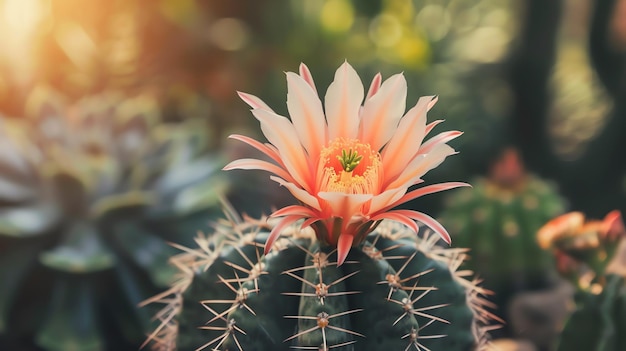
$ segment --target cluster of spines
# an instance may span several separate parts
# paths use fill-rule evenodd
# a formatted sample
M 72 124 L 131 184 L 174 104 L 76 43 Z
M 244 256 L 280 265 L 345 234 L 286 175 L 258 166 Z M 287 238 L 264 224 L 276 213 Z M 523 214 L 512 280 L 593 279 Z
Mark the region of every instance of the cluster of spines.
M 243 223 L 242 219 L 226 204 L 224 211 L 226 218 L 213 226 L 215 231 L 213 238 L 199 233 L 195 240 L 199 248 L 188 248 L 181 245 L 171 244 L 183 252 L 170 258 L 170 263 L 179 271 L 169 289 L 142 302 L 139 307 L 144 307 L 151 304 L 159 304 L 164 306 L 155 317 L 159 324 L 141 346 L 142 349 L 151 343 L 151 350 L 162 351 L 175 350 L 179 328 L 178 317 L 183 307 L 183 294 L 190 286 L 197 271 L 203 271 L 209 268 L 219 254 L 221 246 L 225 245 L 226 240 L 235 241 L 244 237 L 243 226 L 234 223 Z M 224 238 L 224 242 L 217 242 L 215 238 Z
M 244 311 L 253 316 L 257 314 L 247 303 L 249 296 L 260 292 L 258 281 L 260 276 L 267 273 L 260 255 L 264 246 L 256 238 L 261 229 L 271 229 L 266 220 L 241 219 L 232 212 L 228 212 L 226 220 L 215 226 L 215 235 L 211 238 L 199 236 L 197 240 L 199 249 L 180 248 L 186 252 L 172 258 L 172 262 L 181 272 L 180 279 L 167 291 L 144 302 L 166 304 L 157 317 L 162 324 L 148 337 L 147 344 L 150 340 L 154 350 L 175 350 L 179 324 L 176 318 L 181 312 L 183 305 L 183 294 L 190 285 L 195 274 L 208 269 L 225 248 L 236 250 L 244 263 L 223 262 L 233 268 L 233 278 L 218 277 L 220 283 L 229 290 L 233 299 L 200 300 L 201 305 L 214 316 L 201 329 L 221 331 L 220 335 L 201 346 L 196 350 L 218 350 L 228 342 L 233 350 L 246 351 L 238 340 L 237 335 L 248 335 L 231 315 Z M 394 224 L 379 226 L 376 237 L 359 251 L 378 262 L 405 259 L 404 263 L 398 271 L 393 270 L 377 283 L 386 287 L 385 302 L 402 312 L 394 317 L 393 326 L 407 317 L 418 315 L 429 320 L 425 323 L 415 324 L 399 337 L 406 342 L 406 350 L 429 351 L 419 340 L 446 337 L 442 334 L 423 335 L 424 329 L 435 323 L 452 323 L 429 312 L 447 305 L 443 304 L 417 308 L 413 305 L 426 295 L 435 291 L 436 287 L 422 287 L 418 285 L 419 278 L 432 270 L 427 270 L 406 276 L 402 272 L 415 256 L 391 255 L 386 253 L 404 245 L 412 245 L 416 249 L 427 254 L 429 258 L 443 263 L 448 266 L 455 280 L 466 289 L 467 303 L 474 315 L 473 331 L 479 350 L 488 343 L 488 324 L 493 317 L 485 309 L 487 303 L 483 296 L 488 292 L 478 286 L 479 281 L 466 279 L 472 272 L 457 270 L 465 258 L 465 249 L 447 249 L 436 246 L 438 239 L 435 235 L 427 235 L 416 242 L 414 233 Z M 317 306 L 310 315 L 293 316 L 285 315 L 286 319 L 294 319 L 298 321 L 300 331 L 282 341 L 287 342 L 304 337 L 321 341 L 318 346 L 291 346 L 291 348 L 305 350 L 330 350 L 355 343 L 352 337 L 366 337 L 361 334 L 343 327 L 339 320 L 345 316 L 361 312 L 363 307 L 332 313 L 325 307 L 330 299 L 346 299 L 348 295 L 358 295 L 361 291 L 345 291 L 342 286 L 345 281 L 357 275 L 360 270 L 334 277 L 324 276 L 325 268 L 338 265 L 329 259 L 334 253 L 303 247 L 299 239 L 311 240 L 315 237 L 310 230 L 300 230 L 294 226 L 283 232 L 283 238 L 276 242 L 273 255 L 288 247 L 295 247 L 306 253 L 308 265 L 285 270 L 280 273 L 290 277 L 304 287 L 301 292 L 283 292 L 288 295 L 315 302 Z M 334 331 L 350 337 L 335 344 L 328 344 L 326 333 Z M 395 245 L 381 249 L 374 247 L 379 238 L 397 241 Z M 246 245 L 253 247 L 251 258 L 242 249 Z M 349 260 L 344 263 L 349 266 L 357 262 Z M 215 306 L 227 306 L 222 309 Z

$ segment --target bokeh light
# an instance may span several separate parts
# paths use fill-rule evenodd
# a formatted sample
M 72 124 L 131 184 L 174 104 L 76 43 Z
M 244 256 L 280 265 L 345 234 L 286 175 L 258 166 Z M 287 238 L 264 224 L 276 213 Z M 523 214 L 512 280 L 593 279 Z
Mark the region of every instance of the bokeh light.
M 319 87 L 328 86 L 338 65 L 348 60 L 361 75 L 365 86 L 379 71 L 384 78 L 401 71 L 408 82 L 407 106 L 412 106 L 421 95 L 439 95 L 439 102 L 429 113 L 429 119 L 444 119 L 446 128 L 464 131 L 464 135 L 450 143 L 461 154 L 426 176 L 450 181 L 467 180 L 486 174 L 503 149 L 518 148 L 522 167 L 555 183 L 572 208 L 600 216 L 614 208 L 626 209 L 626 175 L 621 149 L 625 108 L 626 0 L 569 1 L 543 2 L 539 0 L 39 0 L 0 0 L 0 136 L 20 139 L 20 145 L 45 155 L 41 134 L 59 140 L 69 134 L 91 146 L 87 162 L 68 151 L 62 156 L 66 165 L 89 168 L 103 160 L 105 145 L 119 143 L 139 150 L 146 135 L 129 133 L 112 140 L 95 119 L 120 107 L 136 104 L 165 124 L 183 124 L 193 130 L 179 157 L 185 158 L 199 149 L 226 159 L 240 158 L 251 151 L 233 144 L 227 137 L 230 133 L 258 134 L 258 123 L 238 97 L 237 90 L 258 95 L 280 114 L 286 115 L 284 71 L 297 71 L 301 62 L 307 63 Z M 285 191 L 271 182 L 234 172 L 231 180 L 239 192 L 227 195 L 239 211 L 259 215 L 290 200 Z M 28 212 L 39 205 L 27 201 L 28 209 L 14 209 L 15 201 L 1 200 L 4 193 L 12 196 L 24 190 L 1 178 L 14 166 L 13 146 L 4 143 L 0 157 L 0 223 L 21 223 L 26 233 L 47 229 L 44 212 Z M 45 255 L 63 240 L 57 238 L 36 246 L 24 246 L 35 253 L 37 264 L 50 264 L 59 257 L 88 256 L 85 252 L 61 250 Z M 443 211 L 448 205 L 435 197 L 416 200 L 407 206 Z M 205 192 L 194 188 L 178 196 L 179 204 L 198 203 Z M 513 238 L 523 231 L 519 222 L 505 220 L 503 232 Z M 10 248 L 0 230 L 0 263 Z M 480 209 L 470 211 L 474 220 L 483 221 L 490 216 Z M 32 171 L 50 174 L 34 161 Z M 5 314 L 0 290 L 0 324 Z M 139 179 L 150 172 L 141 170 L 131 176 Z M 537 202 L 525 201 L 528 208 L 537 209 Z M 84 241 L 85 249 L 100 241 Z M 106 257 L 104 267 L 116 261 Z

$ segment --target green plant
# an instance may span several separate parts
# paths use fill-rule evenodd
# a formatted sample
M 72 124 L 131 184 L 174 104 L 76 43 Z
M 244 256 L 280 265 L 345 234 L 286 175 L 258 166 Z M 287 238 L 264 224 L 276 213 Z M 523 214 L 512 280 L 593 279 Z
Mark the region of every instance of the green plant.
M 0 292 L 0 341 L 21 350 L 23 339 L 34 339 L 38 345 L 48 350 L 101 350 L 137 346 L 152 326 L 150 311 L 135 309 L 136 304 L 170 283 L 175 271 L 166 263 L 173 250 L 167 242 L 191 243 L 193 232 L 206 226 L 218 205 L 218 194 L 226 189 L 226 181 L 214 172 L 221 166 L 219 160 L 207 152 L 208 135 L 206 125 L 200 120 L 191 118 L 178 123 L 164 123 L 155 99 L 147 96 L 129 98 L 114 94 L 92 96 L 70 105 L 51 91 L 39 89 L 29 99 L 24 119 L 3 119 L 3 147 L 0 153 L 0 183 L 5 191 L 0 193 L 0 280 L 3 286 Z
M 247 350 L 461 350 L 480 349 L 486 343 L 486 330 L 481 326 L 490 316 L 483 308 L 483 290 L 466 278 L 471 272 L 457 270 L 464 258 L 464 250 L 437 246 L 438 237 L 432 234 L 419 239 L 413 231 L 399 224 L 387 221 L 381 223 L 358 248 L 351 250 L 342 266 L 338 266 L 336 249 L 320 246 L 312 229 L 293 225 L 283 229 L 270 254 L 263 256 L 264 245 L 277 220 L 239 219 L 232 214 L 219 223 L 210 237 L 198 236 L 196 249 L 180 247 L 187 252 L 172 258 L 173 264 L 179 268 L 180 279 L 171 289 L 147 301 L 166 305 L 157 316 L 163 322 L 151 336 L 154 349 L 170 350 L 174 349 Z
M 575 297 L 576 309 L 567 322 L 561 335 L 557 350 L 562 351 L 579 349 L 593 351 L 618 351 L 626 349 L 626 339 L 622 332 L 626 323 L 626 281 L 623 275 L 609 274 L 604 279 L 604 283 L 600 292 L 578 292 Z
M 505 289 L 539 286 L 547 282 L 553 265 L 550 255 L 540 248 L 536 241 L 536 232 L 546 221 L 563 212 L 564 202 L 552 185 L 535 176 L 524 172 L 514 150 L 506 150 L 499 162 L 494 165 L 488 178 L 478 178 L 472 182 L 473 187 L 460 190 L 447 198 L 446 206 L 441 216 L 441 222 L 449 228 L 456 245 L 469 248 L 470 259 L 466 263 L 468 268 L 474 271 L 485 279 L 486 286 L 498 293 Z
M 183 272 L 183 278 L 168 291 L 147 301 L 168 304 L 157 316 L 162 322 L 148 340 L 154 340 L 157 348 L 171 349 L 258 350 L 316 349 L 320 350 L 425 349 L 466 350 L 482 344 L 483 329 L 477 326 L 476 319 L 486 319 L 479 294 L 480 290 L 454 273 L 465 256 L 457 249 L 436 249 L 433 244 L 440 239 L 451 243 L 446 229 L 426 213 L 397 207 L 420 196 L 467 185 L 459 182 L 442 183 L 409 190 L 414 185 L 422 182 L 422 176 L 456 152 L 446 143 L 462 134 L 457 131 L 442 132 L 425 141 L 430 131 L 441 121 L 426 123 L 426 113 L 438 100 L 432 96 L 423 97 L 405 113 L 406 81 L 401 73 L 384 80 L 380 74 L 375 75 L 366 95 L 361 79 L 351 65 L 345 61 L 336 71 L 334 80 L 327 89 L 323 107 L 309 68 L 301 63 L 298 73 L 287 72 L 287 104 L 291 119 L 278 115 L 258 97 L 243 93 L 238 94 L 251 108 L 269 142 L 265 144 L 243 135 L 230 136 L 261 151 L 270 161 L 244 158 L 233 161 L 223 169 L 258 169 L 273 173 L 271 179 L 288 189 L 301 203 L 284 207 L 272 213 L 270 221 L 238 220 L 230 210 L 230 221 L 217 227 L 212 240 L 198 239 L 199 250 L 187 249 L 188 253 L 173 261 Z M 437 234 L 422 242 L 416 237 L 420 230 L 416 220 Z
M 596 351 L 617 351 L 626 349 L 626 339 L 621 332 L 626 324 L 626 251 L 618 249 L 626 234 L 620 211 L 612 211 L 601 221 L 593 220 L 587 221 L 581 212 L 572 212 L 556 218 L 546 224 L 538 233 L 538 238 L 543 247 L 552 251 L 556 257 L 557 267 L 562 276 L 570 280 L 578 288 L 575 297 L 576 309 L 567 322 L 561 336 L 557 350 L 561 351 L 577 349 Z

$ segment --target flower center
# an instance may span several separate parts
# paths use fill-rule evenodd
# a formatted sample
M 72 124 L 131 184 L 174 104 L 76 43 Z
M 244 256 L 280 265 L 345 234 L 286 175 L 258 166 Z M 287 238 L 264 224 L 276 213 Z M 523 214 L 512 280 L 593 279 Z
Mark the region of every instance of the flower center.
M 379 182 L 379 178 L 382 164 L 380 154 L 376 151 L 372 150 L 369 144 L 362 143 L 358 140 L 352 139 L 337 138 L 321 151 L 321 156 L 320 160 L 323 170 L 321 188 L 322 191 L 339 192 L 354 194 L 372 194 L 378 192 Z

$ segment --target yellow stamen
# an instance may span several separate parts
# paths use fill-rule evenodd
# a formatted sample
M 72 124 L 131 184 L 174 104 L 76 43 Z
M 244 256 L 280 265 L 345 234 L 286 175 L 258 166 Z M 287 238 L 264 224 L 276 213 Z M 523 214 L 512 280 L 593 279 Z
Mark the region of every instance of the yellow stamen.
M 369 145 L 356 140 L 339 138 L 332 141 L 327 147 L 322 150 L 320 161 L 323 168 L 322 181 L 320 188 L 321 191 L 341 192 L 353 194 L 372 194 L 378 192 L 379 182 L 379 176 L 382 164 L 380 156 L 378 152 L 371 149 Z
M 340 182 L 345 183 L 351 182 L 353 176 L 351 171 L 342 171 L 341 174 Z

